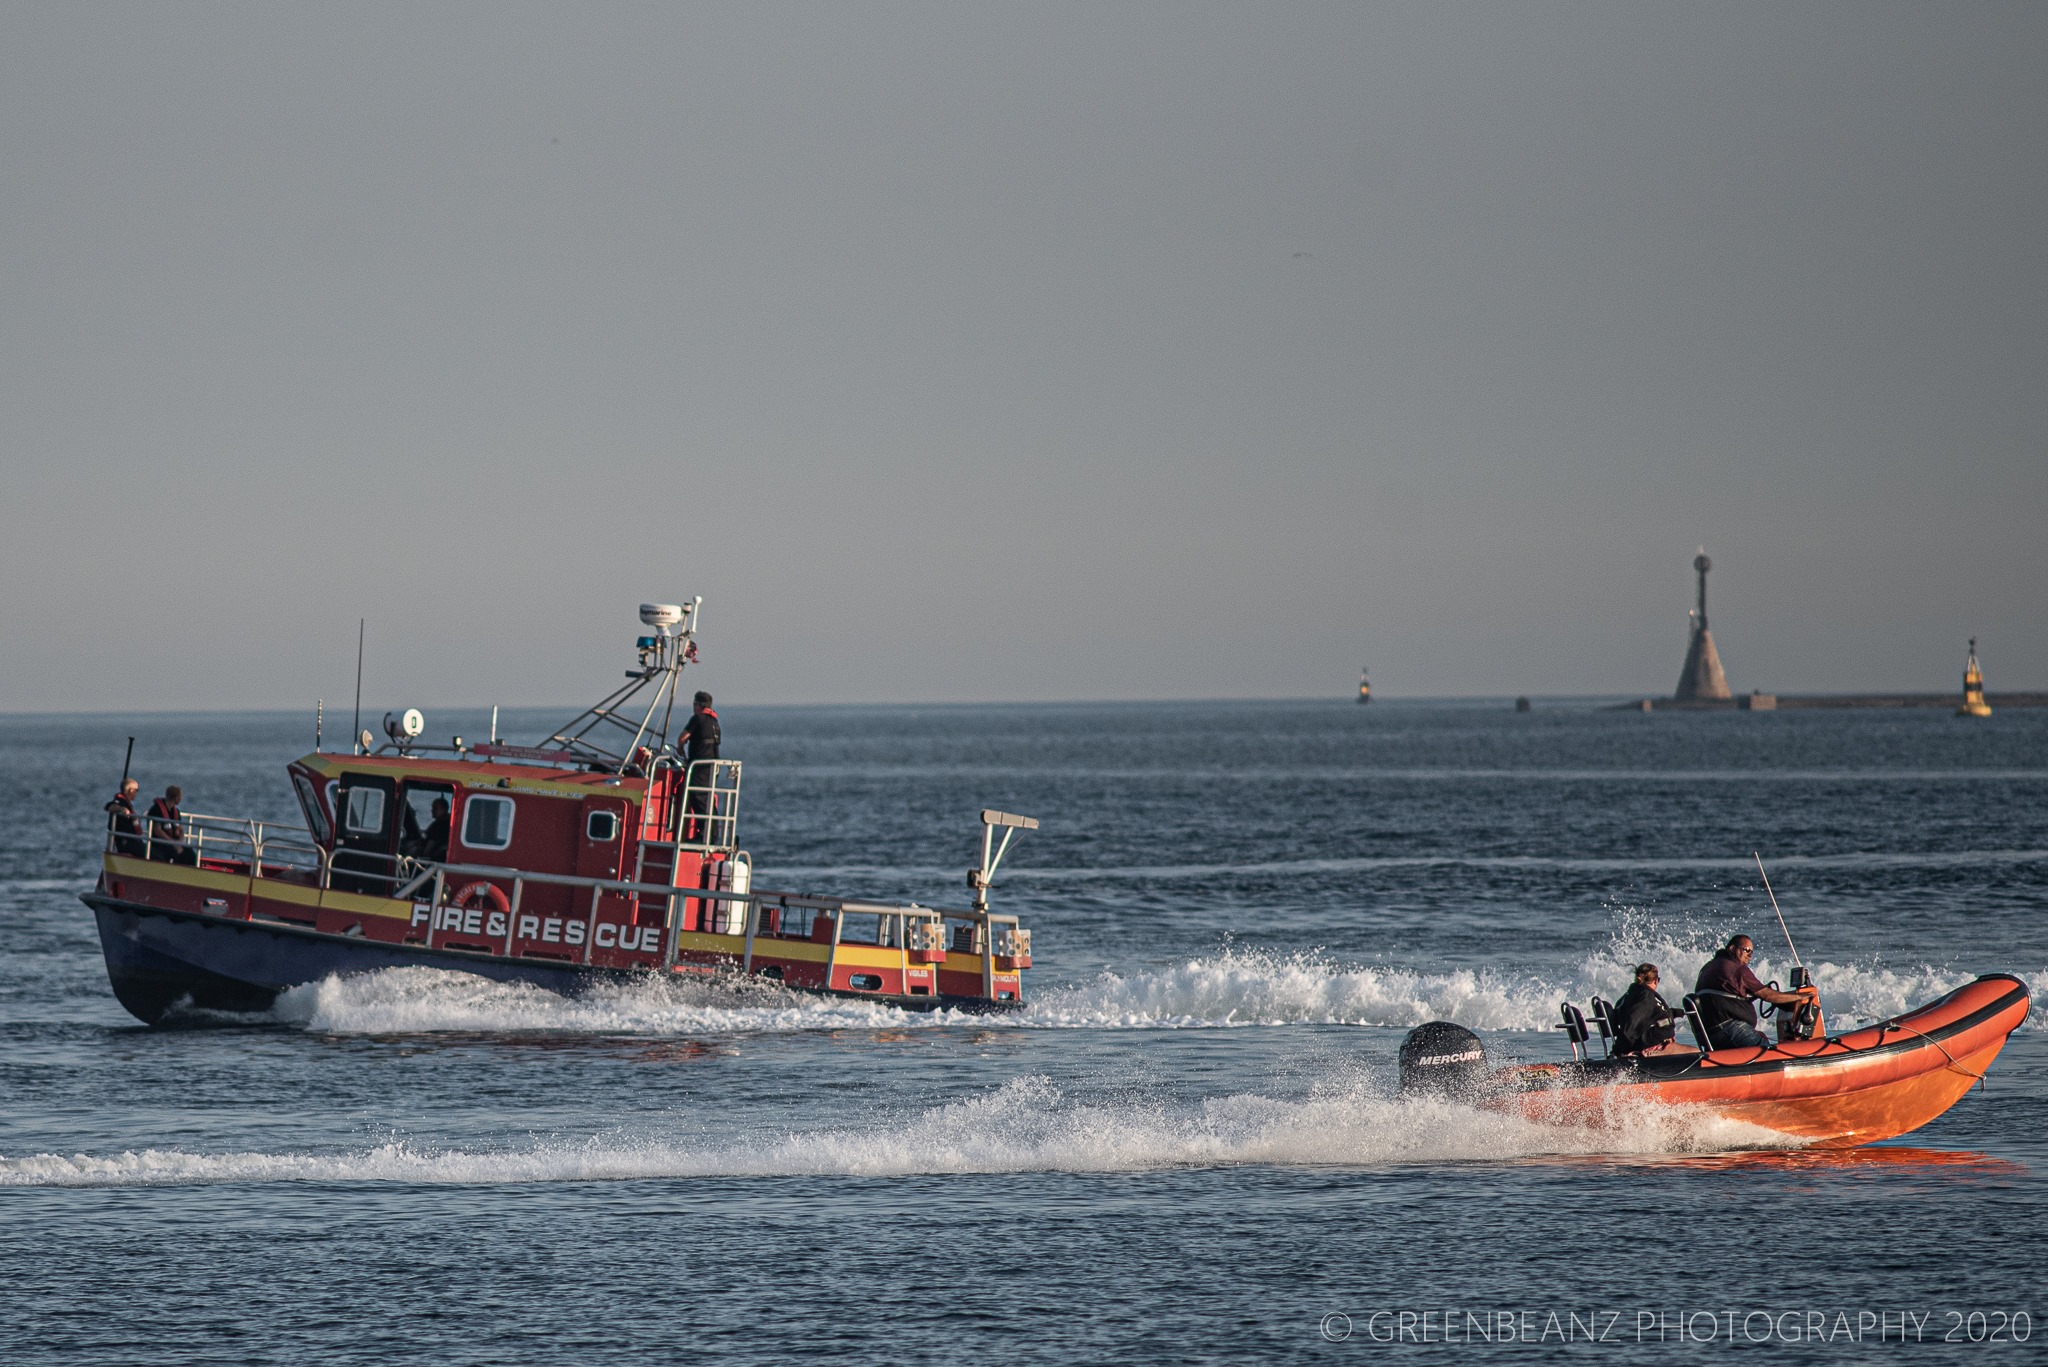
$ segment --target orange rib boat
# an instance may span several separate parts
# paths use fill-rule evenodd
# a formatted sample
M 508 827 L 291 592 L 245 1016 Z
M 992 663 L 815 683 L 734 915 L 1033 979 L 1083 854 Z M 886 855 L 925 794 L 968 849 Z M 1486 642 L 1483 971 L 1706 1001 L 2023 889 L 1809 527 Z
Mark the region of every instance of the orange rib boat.
M 1484 1104 L 1544 1122 L 1608 1126 L 1637 1106 L 1686 1107 L 1771 1130 L 1822 1148 L 1851 1148 L 1913 1132 L 1946 1112 L 1981 1079 L 2030 1008 L 2027 984 L 2012 975 L 1989 973 L 1910 1013 L 1837 1036 L 1706 1052 L 1676 1047 L 1652 1054 L 1506 1069 L 1494 1076 L 1508 1090 L 1491 1095 Z

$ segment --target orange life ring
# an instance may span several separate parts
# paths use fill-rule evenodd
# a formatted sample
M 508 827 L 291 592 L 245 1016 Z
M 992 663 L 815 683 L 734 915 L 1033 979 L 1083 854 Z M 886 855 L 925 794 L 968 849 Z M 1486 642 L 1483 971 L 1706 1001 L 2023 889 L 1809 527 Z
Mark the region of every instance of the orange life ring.
M 510 901 L 501 889 L 489 881 L 479 880 L 463 887 L 451 898 L 451 904 L 459 910 L 471 910 L 473 900 L 481 898 L 481 904 L 496 912 L 509 912 Z

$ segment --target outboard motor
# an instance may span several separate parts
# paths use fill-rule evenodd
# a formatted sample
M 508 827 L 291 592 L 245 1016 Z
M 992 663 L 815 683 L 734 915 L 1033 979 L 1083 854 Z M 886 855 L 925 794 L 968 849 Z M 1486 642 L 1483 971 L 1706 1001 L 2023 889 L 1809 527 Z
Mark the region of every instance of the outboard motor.
M 1468 1029 L 1451 1022 L 1433 1020 L 1410 1031 L 1399 1050 L 1400 1091 L 1405 1095 L 1435 1096 L 1462 1099 L 1474 1096 L 1485 1087 L 1490 1071 L 1481 1039 Z

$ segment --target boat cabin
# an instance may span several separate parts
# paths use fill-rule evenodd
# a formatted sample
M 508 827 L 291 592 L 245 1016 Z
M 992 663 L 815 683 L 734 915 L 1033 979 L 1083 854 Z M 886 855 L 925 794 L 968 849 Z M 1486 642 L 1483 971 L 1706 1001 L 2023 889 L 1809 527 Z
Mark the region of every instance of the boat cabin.
M 322 938 L 331 948 L 388 946 L 396 955 L 299 955 L 293 962 L 338 962 L 346 972 L 415 962 L 574 987 L 546 966 L 578 971 L 743 972 L 809 990 L 891 999 L 909 1006 L 1018 1004 L 1031 934 L 986 906 L 986 888 L 1003 852 L 990 844 L 992 831 L 1035 827 L 1036 821 L 984 810 L 982 865 L 968 875 L 976 903 L 969 910 L 881 904 L 754 889 L 751 858 L 737 843 L 742 763 L 720 758 L 689 759 L 667 739 L 680 671 L 694 658 L 695 605 L 642 607 L 657 635 L 639 639 L 640 666 L 619 689 L 537 747 L 498 743 L 424 747 L 418 712 L 385 718 L 389 742 L 373 749 L 367 730 L 346 754 L 317 749 L 287 765 L 305 824 L 293 829 L 253 820 L 188 814 L 175 849 L 109 832 L 100 894 L 125 908 L 264 924 Z M 650 685 L 655 691 L 644 711 L 622 705 Z M 631 735 L 602 745 L 607 726 Z

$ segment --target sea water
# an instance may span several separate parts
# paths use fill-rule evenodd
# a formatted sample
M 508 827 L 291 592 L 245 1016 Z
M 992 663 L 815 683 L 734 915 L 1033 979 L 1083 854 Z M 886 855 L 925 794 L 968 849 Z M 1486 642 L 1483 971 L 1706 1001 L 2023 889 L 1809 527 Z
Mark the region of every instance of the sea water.
M 309 716 L 0 717 L 0 1361 L 20 1363 L 875 1361 L 1237 1362 L 1419 1359 L 1672 1361 L 1741 1348 L 1747 1361 L 1858 1360 L 1874 1353 L 2037 1358 L 2048 1318 L 2048 1053 L 2038 1006 L 1979 1089 L 1918 1134 L 1848 1154 L 1810 1152 L 1754 1128 L 1663 1116 L 1593 1135 L 1397 1096 L 1393 1058 L 1405 1031 L 1430 1018 L 1477 1027 L 1497 1061 L 1564 1058 L 1558 1002 L 1619 994 L 1644 959 L 1678 990 L 1732 931 L 1756 936 L 1762 976 L 1783 979 L 1792 961 L 1750 857 L 1760 851 L 1833 1026 L 1891 1016 L 1989 970 L 2048 980 L 2048 711 L 1960 721 L 1940 711 L 1655 715 L 1560 700 L 1517 715 L 1505 702 L 1381 702 L 727 709 L 727 753 L 746 762 L 740 826 L 761 886 L 960 906 L 984 805 L 1041 818 L 1011 851 L 992 898 L 1035 930 L 1027 1008 L 1008 1018 L 916 1014 L 753 987 L 641 983 L 575 998 L 417 969 L 304 986 L 261 1017 L 188 1017 L 179 1029 L 142 1028 L 111 997 L 88 909 L 102 815 L 130 734 L 145 798 L 177 781 L 190 811 L 292 817 L 282 763 L 311 746 Z M 487 717 L 441 713 L 430 731 L 484 734 Z M 508 736 L 533 740 L 560 717 L 507 715 Z

